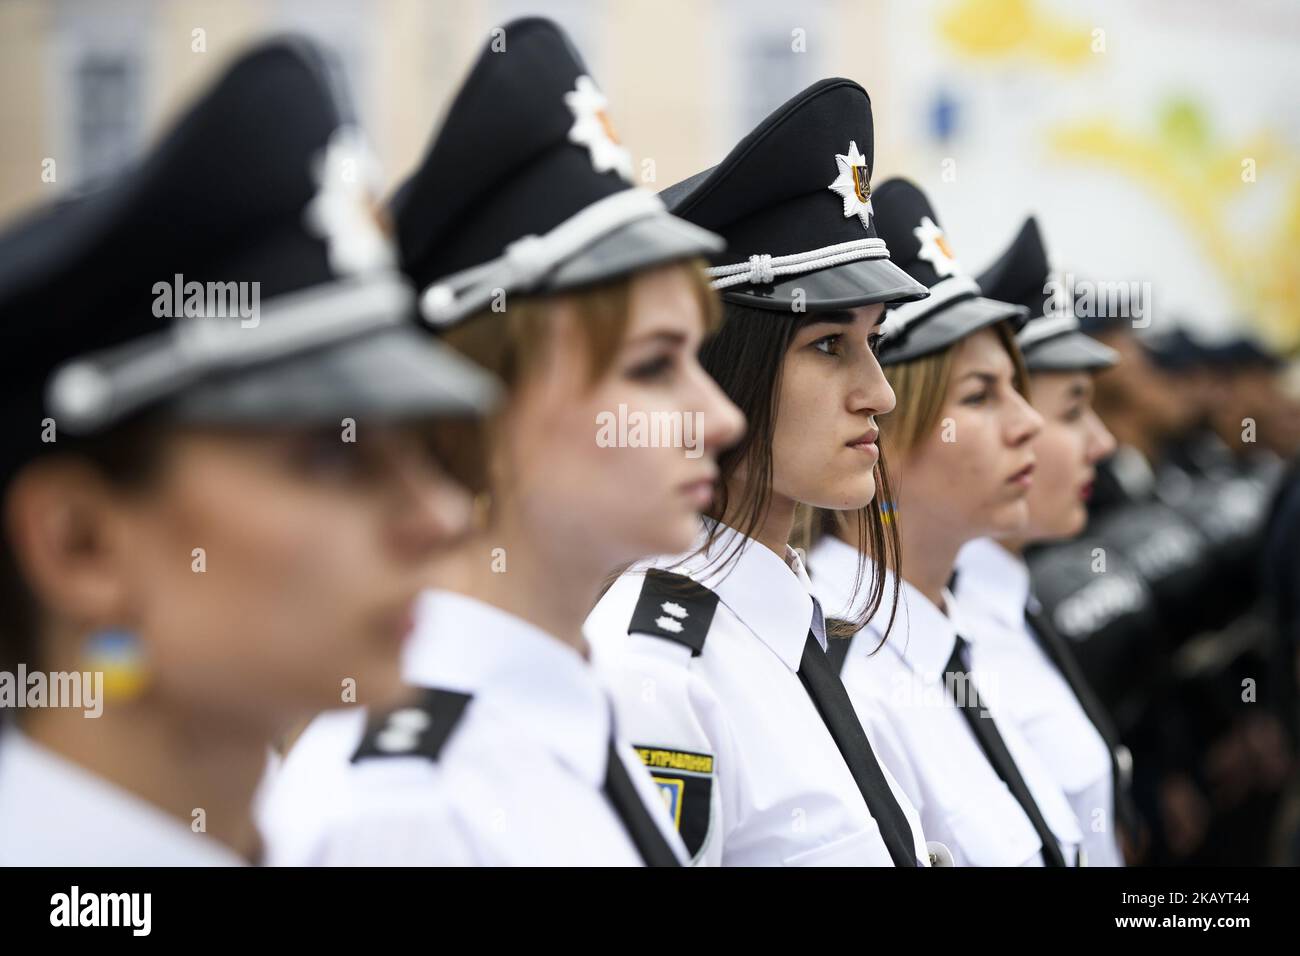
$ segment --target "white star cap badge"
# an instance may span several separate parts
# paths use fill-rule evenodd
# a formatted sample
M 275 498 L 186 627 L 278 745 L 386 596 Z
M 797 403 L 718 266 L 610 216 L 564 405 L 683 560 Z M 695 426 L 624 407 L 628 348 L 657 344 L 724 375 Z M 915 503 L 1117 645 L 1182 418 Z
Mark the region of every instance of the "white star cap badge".
M 594 170 L 599 173 L 614 171 L 630 182 L 632 177 L 632 157 L 619 142 L 606 111 L 608 101 L 590 77 L 585 75 L 577 77 L 574 91 L 565 94 L 564 100 L 576 119 L 568 135 L 569 141 L 587 148 Z
M 962 269 L 955 258 L 943 232 L 934 221 L 927 216 L 923 216 L 919 225 L 912 232 L 921 244 L 918 256 L 931 264 L 939 277 L 943 278 L 962 274 Z
M 836 180 L 827 187 L 842 197 L 845 218 L 857 215 L 865 229 L 869 227 L 874 211 L 871 201 L 870 174 L 866 159 L 859 151 L 855 141 L 851 141 L 848 152 L 835 157 L 839 172 Z
M 377 199 L 380 183 L 378 165 L 360 132 L 355 127 L 343 126 L 335 130 L 322 155 L 317 158 L 313 172 L 320 188 L 305 210 L 307 225 L 328 244 L 329 266 L 340 275 L 358 275 L 396 267 L 396 258 L 392 243 L 380 225 L 382 212 Z

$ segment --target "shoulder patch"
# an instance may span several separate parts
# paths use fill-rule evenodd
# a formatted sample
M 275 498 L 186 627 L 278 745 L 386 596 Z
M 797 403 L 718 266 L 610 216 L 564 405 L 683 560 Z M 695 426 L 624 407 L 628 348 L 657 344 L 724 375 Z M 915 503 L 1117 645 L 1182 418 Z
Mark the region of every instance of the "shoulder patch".
M 702 651 L 719 599 L 714 592 L 683 575 L 651 568 L 646 573 L 638 601 L 628 628 L 628 634 L 638 633 L 656 636 L 680 643 L 690 648 L 693 656 L 698 656 Z
M 424 756 L 436 762 L 444 745 L 459 722 L 472 695 L 442 689 L 424 688 L 414 699 L 403 705 L 381 714 L 371 720 L 358 748 L 351 758 L 352 762 L 377 757 Z
M 714 759 L 712 755 L 634 744 L 634 749 L 649 772 L 664 801 L 669 814 L 692 859 L 698 856 L 707 836 L 711 817 L 711 789 L 714 765 Z

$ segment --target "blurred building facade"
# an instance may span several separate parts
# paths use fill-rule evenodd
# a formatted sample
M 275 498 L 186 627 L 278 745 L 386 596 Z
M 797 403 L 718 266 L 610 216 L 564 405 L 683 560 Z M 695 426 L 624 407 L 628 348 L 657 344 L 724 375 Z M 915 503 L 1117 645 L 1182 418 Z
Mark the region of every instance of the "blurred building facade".
M 0 221 L 67 188 L 120 169 L 234 55 L 259 36 L 291 29 L 314 36 L 338 49 L 391 186 L 416 162 L 440 114 L 492 27 L 529 12 L 549 15 L 571 31 L 613 104 L 613 116 L 646 185 L 659 189 L 714 162 L 768 111 L 815 78 L 844 74 L 862 83 L 873 96 L 877 138 L 875 179 L 905 173 L 930 191 L 966 268 L 976 271 L 1011 237 L 1025 214 L 1038 213 L 1059 263 L 1084 278 L 1153 283 L 1157 323 L 1181 321 L 1212 338 L 1244 324 L 1283 347 L 1300 344 L 1300 117 L 1293 90 L 1300 88 L 1300 6 L 1286 0 L 1120 2 L 1114 0 L 620 0 L 3 0 L 0 4 Z

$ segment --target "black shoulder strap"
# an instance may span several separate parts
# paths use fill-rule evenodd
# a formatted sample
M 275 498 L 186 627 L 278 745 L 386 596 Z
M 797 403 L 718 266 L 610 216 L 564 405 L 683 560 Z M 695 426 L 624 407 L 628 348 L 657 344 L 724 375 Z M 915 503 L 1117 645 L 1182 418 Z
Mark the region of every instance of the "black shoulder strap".
M 628 634 L 638 633 L 661 637 L 690 647 L 693 656 L 698 656 L 702 651 L 719 599 L 714 592 L 683 575 L 651 568 L 646 572 L 639 598 L 628 628 Z
M 444 745 L 460 721 L 472 695 L 442 689 L 422 688 L 416 697 L 405 704 L 378 715 L 370 722 L 358 748 L 351 758 L 352 762 L 377 757 L 423 756 L 436 762 Z

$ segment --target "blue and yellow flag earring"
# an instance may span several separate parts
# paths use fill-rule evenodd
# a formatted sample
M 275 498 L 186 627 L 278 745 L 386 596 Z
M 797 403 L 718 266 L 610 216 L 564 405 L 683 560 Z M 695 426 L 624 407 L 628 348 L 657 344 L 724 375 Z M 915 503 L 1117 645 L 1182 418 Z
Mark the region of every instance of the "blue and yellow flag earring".
M 120 630 L 104 630 L 92 634 L 86 641 L 83 654 L 85 669 L 103 674 L 103 686 L 106 699 L 120 701 L 133 699 L 141 694 L 148 682 L 148 670 L 146 658 L 139 638 L 133 633 Z

